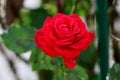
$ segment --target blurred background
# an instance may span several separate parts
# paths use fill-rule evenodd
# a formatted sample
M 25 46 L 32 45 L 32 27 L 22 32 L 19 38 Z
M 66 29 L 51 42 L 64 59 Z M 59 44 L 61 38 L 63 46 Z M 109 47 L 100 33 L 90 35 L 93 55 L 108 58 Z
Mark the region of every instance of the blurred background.
M 97 36 L 96 23 L 96 0 L 0 0 L 0 80 L 58 80 L 55 75 L 58 73 L 56 70 L 59 70 L 59 59 L 54 59 L 47 56 L 43 54 L 43 52 L 37 48 L 33 40 L 35 30 L 41 27 L 42 27 L 44 21 L 47 16 L 53 16 L 57 13 L 71 14 L 72 13 L 78 14 L 83 20 L 86 24 L 88 29 L 91 31 L 95 32 L 96 36 Z M 106 77 L 106 80 L 120 80 L 120 49 L 120 0 L 108 0 L 108 11 L 107 9 L 109 20 L 109 51 L 109 69 L 108 73 Z M 100 72 L 98 64 L 98 45 L 97 37 L 96 38 L 86 51 L 82 52 L 78 59 L 77 60 L 78 67 L 74 70 L 68 73 L 67 78 L 66 80 L 98 80 L 99 74 Z

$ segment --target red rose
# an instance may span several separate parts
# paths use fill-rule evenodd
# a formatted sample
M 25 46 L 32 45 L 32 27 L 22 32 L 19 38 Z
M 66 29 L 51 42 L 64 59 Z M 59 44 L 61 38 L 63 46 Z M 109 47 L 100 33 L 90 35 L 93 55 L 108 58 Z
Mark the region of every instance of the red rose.
M 93 32 L 91 32 L 87 31 L 85 25 L 78 15 L 76 14 L 72 14 L 68 16 L 63 14 L 59 14 L 61 13 L 57 14 L 52 18 L 51 17 L 47 17 L 42 28 L 37 30 L 35 34 L 35 41 L 38 47 L 44 51 L 44 53 L 50 56 L 55 57 L 62 56 L 64 61 L 64 64 L 69 68 L 74 68 L 76 64 L 75 59 L 76 61 L 76 59 L 80 53 L 80 50 L 86 50 L 88 46 L 90 43 L 94 38 L 95 37 Z

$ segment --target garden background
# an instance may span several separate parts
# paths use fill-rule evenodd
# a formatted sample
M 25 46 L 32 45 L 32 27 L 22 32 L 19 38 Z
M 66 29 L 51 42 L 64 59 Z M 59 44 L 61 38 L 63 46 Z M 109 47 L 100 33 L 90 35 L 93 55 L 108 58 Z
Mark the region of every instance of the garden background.
M 37 48 L 34 42 L 34 36 L 35 30 L 40 28 L 43 24 L 46 17 L 49 16 L 53 16 L 57 13 L 63 13 L 68 15 L 72 13 L 78 14 L 80 16 L 87 26 L 87 30 L 95 32 L 96 37 L 94 41 L 91 43 L 86 51 L 82 51 L 80 55 L 77 60 L 77 67 L 67 72 L 66 80 L 120 80 L 120 25 L 120 0 L 0 0 L 0 80 L 63 80 L 62 77 L 64 74 L 62 68 L 58 65 L 60 65 L 60 60 L 56 58 L 52 58 L 43 54 L 41 50 Z

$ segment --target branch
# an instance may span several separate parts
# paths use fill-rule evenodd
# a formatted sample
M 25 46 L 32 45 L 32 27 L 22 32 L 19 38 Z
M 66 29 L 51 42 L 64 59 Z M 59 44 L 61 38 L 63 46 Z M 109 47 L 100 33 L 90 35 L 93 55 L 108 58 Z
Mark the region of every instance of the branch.
M 111 33 L 110 36 L 117 41 L 120 41 L 120 38 L 117 37 Z
M 76 7 L 77 9 L 77 3 L 81 0 L 76 0 L 74 4 L 70 13 L 70 14 L 75 13 Z

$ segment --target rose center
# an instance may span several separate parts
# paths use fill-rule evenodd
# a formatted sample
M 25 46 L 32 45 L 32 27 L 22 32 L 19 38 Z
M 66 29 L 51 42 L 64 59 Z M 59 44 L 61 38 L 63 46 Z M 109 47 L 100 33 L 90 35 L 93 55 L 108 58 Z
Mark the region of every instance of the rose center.
M 69 31 L 69 29 L 67 27 L 63 26 L 62 28 L 64 32 L 68 33 Z
M 60 27 L 59 25 L 59 30 L 61 34 L 66 34 L 70 32 L 69 27 L 68 29 L 67 25 L 61 25 Z

